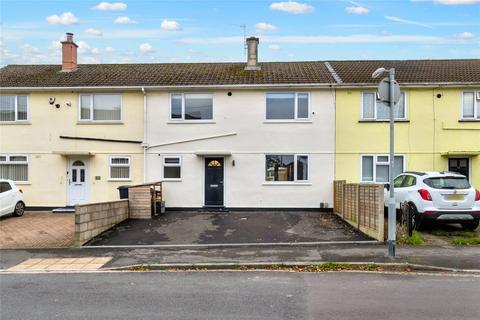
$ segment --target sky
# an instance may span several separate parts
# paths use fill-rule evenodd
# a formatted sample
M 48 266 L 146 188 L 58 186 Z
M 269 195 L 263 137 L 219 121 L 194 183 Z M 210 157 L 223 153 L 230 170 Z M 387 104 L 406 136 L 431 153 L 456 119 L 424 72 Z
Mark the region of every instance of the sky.
M 15 64 L 61 64 L 60 41 L 64 39 L 66 31 L 74 33 L 74 40 L 79 46 L 79 63 L 193 62 L 214 62 L 245 61 L 244 35 L 260 37 L 259 61 L 289 61 L 322 60 L 480 58 L 480 0 L 366 0 L 362 1 L 332 0 L 290 1 L 260 0 L 238 1 L 171 0 L 90 1 L 82 0 L 46 1 L 0 0 L 0 65 Z

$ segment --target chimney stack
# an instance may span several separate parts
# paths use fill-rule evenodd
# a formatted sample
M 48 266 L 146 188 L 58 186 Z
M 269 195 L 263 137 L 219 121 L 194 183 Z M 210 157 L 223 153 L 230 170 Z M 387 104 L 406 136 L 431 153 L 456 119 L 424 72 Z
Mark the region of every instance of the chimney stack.
M 67 39 L 66 37 L 66 41 L 62 41 L 62 71 L 67 72 L 71 71 L 75 71 L 78 67 L 77 60 L 77 51 L 78 45 L 73 42 L 73 33 L 66 33 Z
M 246 39 L 247 45 L 247 52 L 248 56 L 247 63 L 245 70 L 260 70 L 261 68 L 259 64 L 258 63 L 258 50 L 259 38 L 255 37 L 250 37 Z

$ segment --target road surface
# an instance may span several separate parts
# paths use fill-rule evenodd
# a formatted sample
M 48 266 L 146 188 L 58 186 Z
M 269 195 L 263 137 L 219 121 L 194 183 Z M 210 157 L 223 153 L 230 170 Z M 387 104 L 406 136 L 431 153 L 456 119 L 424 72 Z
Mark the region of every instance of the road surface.
M 147 272 L 52 274 L 0 274 L 0 319 L 214 319 L 370 319 L 449 319 L 480 319 L 480 278 L 470 277 L 435 276 L 351 273 L 238 272 Z

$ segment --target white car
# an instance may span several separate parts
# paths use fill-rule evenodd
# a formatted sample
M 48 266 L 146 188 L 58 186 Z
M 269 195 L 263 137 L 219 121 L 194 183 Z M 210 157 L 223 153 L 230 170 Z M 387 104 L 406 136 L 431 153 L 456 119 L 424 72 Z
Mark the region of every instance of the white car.
M 23 198 L 23 191 L 16 186 L 14 182 L 10 180 L 0 179 L 0 216 L 11 214 L 15 216 L 22 216 L 25 211 L 25 204 Z
M 413 210 L 412 214 L 414 223 L 414 227 L 418 227 L 423 221 L 435 221 L 449 223 L 460 223 L 465 230 L 474 230 L 479 226 L 480 216 L 480 192 L 472 187 L 464 175 L 452 172 L 405 172 L 394 178 L 394 185 L 395 201 L 397 209 L 400 209 L 400 204 L 406 202 L 410 204 Z M 389 189 L 389 185 L 385 184 L 385 206 L 388 206 Z

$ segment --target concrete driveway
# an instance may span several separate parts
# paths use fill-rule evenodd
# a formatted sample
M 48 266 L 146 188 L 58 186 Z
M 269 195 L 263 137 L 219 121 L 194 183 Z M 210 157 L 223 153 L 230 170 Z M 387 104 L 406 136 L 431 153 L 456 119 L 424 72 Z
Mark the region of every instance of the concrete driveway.
M 21 217 L 5 216 L 0 218 L 0 248 L 40 248 L 67 247 L 73 245 L 74 233 L 74 214 L 65 214 L 53 213 L 45 211 L 32 211 L 26 213 Z
M 352 241 L 373 240 L 358 232 L 333 214 L 327 213 L 290 211 L 292 212 L 254 212 L 234 211 L 232 212 L 211 213 L 189 212 L 169 212 L 157 218 L 150 220 L 127 220 L 123 222 L 89 242 L 85 245 L 101 246 L 106 245 L 174 245 L 197 244 L 268 243 L 316 242 L 333 241 Z

